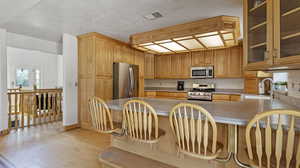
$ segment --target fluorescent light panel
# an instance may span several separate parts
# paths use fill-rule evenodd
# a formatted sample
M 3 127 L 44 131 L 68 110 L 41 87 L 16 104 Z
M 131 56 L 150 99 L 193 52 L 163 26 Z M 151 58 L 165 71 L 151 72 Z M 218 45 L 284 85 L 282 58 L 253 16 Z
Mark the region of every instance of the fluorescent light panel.
M 220 47 L 224 46 L 223 42 L 220 36 L 219 35 L 215 35 L 215 36 L 202 37 L 198 39 L 206 46 L 209 47 Z
M 178 44 L 174 42 L 172 42 L 168 43 L 160 44 L 160 45 L 165 47 L 173 51 L 182 51 L 187 50 L 185 48 Z
M 191 36 L 185 36 L 187 37 L 175 38 L 174 39 L 175 41 L 179 40 L 190 39 L 194 37 Z
M 194 49 L 203 48 L 203 46 L 198 42 L 196 41 L 198 40 L 193 39 L 189 39 L 191 40 L 187 40 L 179 41 L 177 42 L 189 49 Z
M 160 46 L 156 45 L 148 45 L 150 46 L 146 46 L 144 47 L 157 52 L 162 52 L 162 53 L 166 52 L 170 52 L 170 51 Z

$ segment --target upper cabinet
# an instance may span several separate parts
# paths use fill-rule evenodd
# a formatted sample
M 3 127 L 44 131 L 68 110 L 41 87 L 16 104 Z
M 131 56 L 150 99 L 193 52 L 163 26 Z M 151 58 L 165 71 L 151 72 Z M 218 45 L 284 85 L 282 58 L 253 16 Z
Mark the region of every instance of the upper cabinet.
M 300 63 L 300 23 L 298 19 L 300 18 L 300 0 L 275 0 L 274 3 L 274 41 L 274 64 L 279 65 L 291 64 L 296 63 Z
M 300 68 L 297 64 L 299 65 L 300 61 L 300 50 L 298 46 L 300 45 L 300 24 L 297 20 L 300 16 L 300 1 L 296 0 L 264 0 L 260 1 L 244 0 L 244 64 L 247 70 L 263 70 L 281 68 Z
M 255 0 L 244 0 L 244 57 L 245 55 L 244 63 L 248 69 L 263 68 L 268 67 L 272 65 L 273 36 L 272 31 L 273 26 L 272 7 L 272 0 L 264 0 L 259 3 Z
M 145 64 L 145 79 L 154 79 L 155 75 L 155 69 L 154 58 L 154 54 L 145 54 L 145 60 L 144 58 Z

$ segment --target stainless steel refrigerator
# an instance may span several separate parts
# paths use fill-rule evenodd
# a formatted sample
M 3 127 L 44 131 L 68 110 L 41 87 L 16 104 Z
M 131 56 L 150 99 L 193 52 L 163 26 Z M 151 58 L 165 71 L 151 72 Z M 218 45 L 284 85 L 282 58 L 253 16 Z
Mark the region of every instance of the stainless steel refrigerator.
M 113 99 L 129 98 L 134 97 L 138 97 L 139 75 L 139 67 L 136 65 L 129 64 L 125 63 L 113 63 Z

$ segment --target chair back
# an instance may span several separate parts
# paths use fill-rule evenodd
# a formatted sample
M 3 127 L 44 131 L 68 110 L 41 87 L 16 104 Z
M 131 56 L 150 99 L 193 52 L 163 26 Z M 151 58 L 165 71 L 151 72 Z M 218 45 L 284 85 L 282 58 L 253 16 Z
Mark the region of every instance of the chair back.
M 97 132 L 104 133 L 111 133 L 115 130 L 112 119 L 111 113 L 108 107 L 105 102 L 101 99 L 96 97 L 91 97 L 93 98 L 90 98 L 88 103 L 89 107 L 90 117 L 91 115 L 92 124 L 94 128 Z
M 170 125 L 173 132 L 175 136 L 177 142 L 177 146 L 180 152 L 190 156 L 208 160 L 215 159 L 222 150 L 217 150 L 217 127 L 215 121 L 208 111 L 200 106 L 188 103 L 180 103 L 173 108 L 169 116 Z M 212 140 L 208 140 L 211 134 Z
M 284 167 L 288 168 L 292 167 L 299 168 L 300 164 L 300 138 L 295 135 L 296 131 L 296 120 L 300 118 L 300 112 L 291 110 L 274 110 L 266 112 L 257 115 L 250 121 L 246 128 L 246 141 L 248 154 L 249 158 L 254 166 L 259 167 L 268 167 L 266 168 L 277 167 L 275 168 Z M 298 129 L 300 128 L 298 123 Z M 298 142 L 298 147 L 296 145 Z
M 126 129 L 129 136 L 131 138 L 138 141 L 146 143 L 155 143 L 157 142 L 159 137 L 158 124 L 158 120 L 156 112 L 153 108 L 152 106 L 145 102 L 140 100 L 130 100 L 124 105 L 123 112 L 123 121 L 124 119 Z

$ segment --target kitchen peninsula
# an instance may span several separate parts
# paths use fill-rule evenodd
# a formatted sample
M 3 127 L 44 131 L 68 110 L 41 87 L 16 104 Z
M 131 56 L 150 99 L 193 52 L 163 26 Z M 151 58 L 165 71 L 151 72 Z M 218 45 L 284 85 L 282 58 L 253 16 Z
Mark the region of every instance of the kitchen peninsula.
M 176 143 L 169 124 L 169 114 L 172 108 L 176 105 L 183 102 L 199 105 L 208 111 L 216 121 L 218 129 L 218 141 L 225 145 L 227 141 L 230 144 L 234 144 L 233 146 L 225 147 L 222 153 L 222 157 L 226 158 L 227 156 L 237 157 L 237 154 L 242 163 L 247 163 L 247 156 L 244 149 L 246 145 L 244 138 L 237 138 L 240 137 L 244 137 L 245 127 L 248 122 L 257 114 L 270 110 L 281 109 L 287 109 L 294 110 L 298 108 L 287 104 L 278 100 L 273 100 L 246 95 L 242 95 L 242 100 L 235 102 L 217 102 L 197 101 L 151 98 L 131 98 L 108 101 L 108 107 L 113 111 L 113 115 L 116 120 L 121 120 L 123 105 L 128 101 L 133 99 L 142 100 L 148 103 L 156 110 L 159 120 L 159 128 L 165 131 L 165 135 L 160 138 L 158 145 L 153 149 L 149 146 L 143 144 L 139 144 L 132 141 L 127 137 L 121 137 L 113 136 L 112 146 L 141 156 L 155 160 L 174 166 L 182 168 L 188 167 L 191 168 L 198 168 L 200 164 L 204 167 L 210 167 L 216 163 L 217 168 L 222 167 L 231 168 L 236 166 L 236 164 L 232 162 L 222 163 L 208 161 L 186 157 L 179 159 L 175 145 Z M 296 123 L 296 128 L 300 128 L 300 123 Z M 274 121 L 278 120 L 276 117 Z

